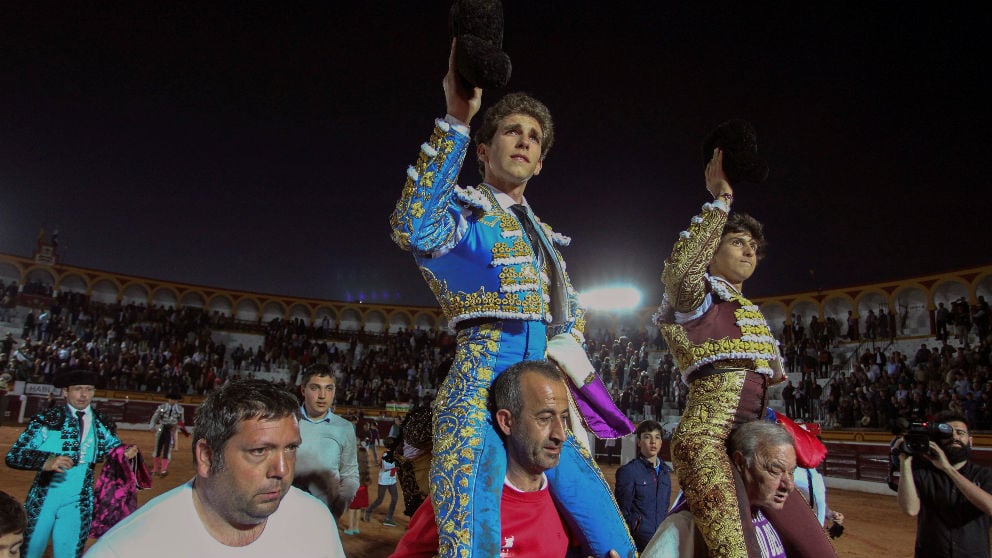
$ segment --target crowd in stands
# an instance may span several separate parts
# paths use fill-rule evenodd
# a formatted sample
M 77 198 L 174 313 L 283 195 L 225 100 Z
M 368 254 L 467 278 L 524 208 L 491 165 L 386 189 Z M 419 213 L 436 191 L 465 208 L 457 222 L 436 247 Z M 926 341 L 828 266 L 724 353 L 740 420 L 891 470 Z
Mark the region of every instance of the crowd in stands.
M 893 429 L 899 420 L 922 421 L 943 410 L 963 412 L 975 429 L 992 430 L 992 340 L 989 336 L 990 305 L 980 296 L 977 303 L 969 307 L 962 299 L 956 300 L 943 316 L 939 305 L 937 315 L 940 324 L 937 346 L 922 345 L 914 356 L 902 354 L 893 344 L 897 331 L 906 324 L 896 321 L 894 313 L 870 311 L 864 325 L 852 317 L 843 332 L 838 321 L 831 318 L 823 321 L 795 314 L 783 330 L 780 339 L 787 370 L 799 378 L 785 385 L 781 393 L 787 416 L 822 422 L 827 428 L 860 428 Z M 615 339 L 604 332 L 586 336 L 591 359 L 623 411 L 634 420 L 662 417 L 662 407 L 666 400 L 673 402 L 681 414 L 688 391 L 670 354 L 666 351 L 657 366 L 649 366 L 648 359 L 651 344 L 643 333 Z M 856 362 L 836 362 L 833 350 L 843 342 L 856 344 Z
M 661 361 L 654 365 L 649 362 L 649 356 L 652 351 L 665 346 L 660 336 L 650 339 L 646 331 L 640 330 L 625 332 L 618 337 L 611 332 L 600 330 L 586 336 L 588 354 L 593 365 L 602 378 L 621 411 L 633 420 L 656 419 L 661 418 L 663 403 L 669 398 L 678 403 L 680 411 L 684 405 L 687 389 L 682 383 L 673 359 L 667 351 Z
M 339 403 L 347 405 L 383 406 L 390 401 L 417 403 L 434 392 L 438 364 L 453 352 L 454 340 L 448 333 L 407 332 L 385 335 L 335 331 L 325 326 L 307 326 L 300 320 L 278 320 L 253 326 L 239 323 L 226 316 L 191 307 L 178 309 L 150 306 L 109 304 L 93 301 L 80 294 L 63 292 L 51 297 L 40 307 L 17 307 L 0 317 L 9 326 L 17 313 L 21 335 L 8 334 L 0 343 L 1 368 L 9 371 L 15 379 L 49 384 L 62 368 L 85 368 L 97 371 L 101 380 L 98 388 L 165 393 L 203 394 L 233 378 L 252 377 L 258 372 L 284 371 L 277 381 L 291 389 L 301 368 L 316 362 L 330 365 L 338 377 Z M 262 334 L 262 343 L 255 347 L 228 347 L 213 340 L 213 331 L 245 331 Z M 17 294 L 17 284 L 0 285 L 0 292 Z M 35 287 L 33 294 L 52 293 Z
M 882 348 L 864 353 L 851 372 L 839 375 L 829 381 L 823 401 L 812 400 L 807 410 L 812 419 L 822 419 L 827 427 L 860 427 L 892 429 L 898 420 L 923 421 L 940 411 L 949 410 L 964 414 L 976 430 L 992 429 L 992 376 L 989 372 L 991 349 L 987 338 L 975 345 L 965 342 L 956 347 L 946 340 L 933 347 L 923 343 L 912 358 L 898 351 L 885 352 Z
M 301 320 L 273 320 L 266 324 L 245 324 L 218 313 L 190 307 L 180 309 L 97 303 L 78 293 L 51 293 L 51 287 L 31 283 L 32 301 L 46 295 L 51 303 L 37 308 L 17 307 L 18 285 L 0 283 L 3 299 L 0 320 L 9 324 L 19 309 L 20 339 L 10 334 L 0 342 L 1 365 L 16 378 L 49 384 L 59 369 L 82 367 L 98 371 L 102 388 L 165 393 L 203 394 L 230 379 L 277 371 L 278 382 L 292 389 L 302 368 L 314 363 L 329 364 L 338 379 L 338 404 L 379 408 L 390 402 L 417 404 L 428 402 L 437 388 L 439 366 L 454 353 L 455 337 L 445 332 L 418 330 L 371 334 L 338 331 L 326 321 L 309 326 Z M 977 429 L 992 429 L 992 377 L 990 373 L 989 306 L 982 297 L 971 308 L 961 299 L 936 311 L 939 346 L 922 345 L 914 356 L 890 348 L 898 326 L 894 313 L 870 312 L 863 325 L 851 317 L 844 330 L 832 317 L 822 321 L 797 315 L 782 330 L 781 341 L 787 369 L 801 376 L 782 390 L 786 415 L 820 421 L 828 427 L 890 428 L 898 418 L 916 422 L 945 409 L 963 412 Z M 675 363 L 659 338 L 642 329 L 618 333 L 601 329 L 586 334 L 588 356 L 620 407 L 631 419 L 661 418 L 663 405 L 669 400 L 681 413 L 688 392 Z M 261 335 L 258 347 L 229 347 L 214 341 L 214 331 L 245 331 Z M 843 341 L 859 343 L 858 362 L 835 363 L 832 349 Z M 661 348 L 662 356 L 656 364 L 649 362 L 651 352 Z
M 50 384 L 60 369 L 85 368 L 98 371 L 102 388 L 140 391 L 193 393 L 213 386 L 219 375 L 218 358 L 223 358 L 223 348 L 210 341 L 210 316 L 202 310 L 194 308 L 170 309 L 129 305 L 112 305 L 91 301 L 77 293 L 61 293 L 49 298 L 50 304 L 27 310 L 21 319 L 21 333 L 18 340 L 10 333 L 5 340 L 3 348 L 16 379 Z
M 989 373 L 992 354 L 992 340 L 989 336 L 990 307 L 982 295 L 975 304 L 970 306 L 962 297 L 954 301 L 949 309 L 941 302 L 935 314 L 938 346 L 929 346 L 924 342 L 912 357 L 892 347 L 896 331 L 894 314 L 869 312 L 864 328 L 860 328 L 857 319 L 850 319 L 843 340 L 860 343 L 857 361 L 843 364 L 842 371 L 832 374 L 833 354 L 829 349 L 838 341 L 812 334 L 812 340 L 803 336 L 802 327 L 785 328 L 782 343 L 790 372 L 802 372 L 800 381 L 795 385 L 790 382 L 783 391 L 787 415 L 820 421 L 828 428 L 849 428 L 854 427 L 894 429 L 903 421 L 923 421 L 940 411 L 951 410 L 965 414 L 975 429 L 992 429 L 992 377 Z M 794 316 L 793 323 L 803 321 Z M 817 378 L 829 378 L 818 383 Z
M 274 363 L 281 368 L 290 368 L 290 384 L 295 384 L 298 371 L 312 363 L 318 362 L 329 365 L 334 372 L 338 382 L 338 402 L 345 405 L 368 407 L 384 406 L 388 402 L 420 404 L 430 398 L 437 388 L 439 368 L 443 360 L 452 358 L 454 350 L 454 337 L 446 332 L 429 332 L 422 330 L 401 330 L 393 334 L 363 335 L 337 335 L 325 325 L 317 327 L 309 326 L 299 319 L 291 321 L 275 320 L 267 327 L 264 345 L 251 357 L 251 348 L 245 353 L 246 360 L 251 359 L 257 370 L 259 363 Z M 342 348 L 334 339 L 347 339 L 347 348 Z M 234 359 L 234 371 L 240 371 L 243 365 Z M 238 346 L 235 353 L 244 348 Z

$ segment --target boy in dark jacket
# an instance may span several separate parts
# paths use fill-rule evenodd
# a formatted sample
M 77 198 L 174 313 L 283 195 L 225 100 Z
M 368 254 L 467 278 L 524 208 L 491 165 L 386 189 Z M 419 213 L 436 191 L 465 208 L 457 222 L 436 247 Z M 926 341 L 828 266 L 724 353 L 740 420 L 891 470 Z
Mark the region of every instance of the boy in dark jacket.
M 643 551 L 659 525 L 666 516 L 669 505 L 671 489 L 670 469 L 659 456 L 663 441 L 661 425 L 657 421 L 648 420 L 640 423 L 635 432 L 637 451 L 637 457 L 618 469 L 616 475 L 615 496 L 620 509 L 634 539 L 639 552 Z

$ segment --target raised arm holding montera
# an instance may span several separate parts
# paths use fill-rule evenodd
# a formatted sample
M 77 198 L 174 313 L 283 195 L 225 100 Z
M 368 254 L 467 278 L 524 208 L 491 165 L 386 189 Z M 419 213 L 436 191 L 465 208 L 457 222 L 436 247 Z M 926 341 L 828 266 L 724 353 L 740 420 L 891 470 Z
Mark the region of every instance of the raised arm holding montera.
M 581 346 L 584 319 L 561 252 L 571 241 L 539 218 L 524 192 L 542 170 L 555 138 L 551 111 L 543 102 L 523 92 L 508 93 L 487 108 L 470 133 L 468 127 L 480 109 L 484 89 L 501 88 L 509 74 L 509 61 L 501 51 L 502 9 L 498 0 L 455 0 L 451 13 L 451 49 L 443 85 L 447 115 L 434 121 L 433 135 L 421 145 L 415 163 L 407 168 L 406 181 L 390 221 L 394 242 L 411 253 L 458 339 L 451 371 L 440 387 L 434 404 L 430 503 L 438 537 L 436 553 L 445 558 L 500 555 L 504 541 L 523 541 L 514 534 L 521 516 L 513 513 L 510 522 L 502 523 L 501 500 L 507 473 L 506 449 L 484 409 L 488 390 L 507 368 L 519 362 L 556 357 L 567 372 L 582 422 L 595 434 L 606 431 L 610 437 L 620 437 L 634 430 L 594 372 Z M 603 512 L 616 508 L 610 490 L 582 441 L 568 431 L 544 487 L 555 497 L 556 521 L 568 524 L 582 550 L 603 557 L 613 548 L 624 558 L 636 555 L 636 548 L 620 515 Z M 469 182 L 459 174 L 473 143 L 482 182 Z M 512 552 L 527 553 L 515 546 Z
M 455 65 L 455 55 L 457 47 L 457 38 L 452 40 L 447 72 L 442 83 L 445 95 L 447 114 L 468 126 L 471 120 L 478 112 L 481 106 L 482 94 L 482 89 L 478 87 L 469 88 L 465 82 L 459 75 Z
M 758 547 L 753 526 L 764 519 L 740 514 L 726 442 L 737 425 L 764 417 L 768 387 L 785 378 L 777 342 L 758 306 L 743 296 L 743 284 L 753 275 L 764 252 L 765 240 L 762 223 L 747 214 L 730 211 L 738 183 L 761 183 L 768 174 L 768 166 L 757 154 L 757 134 L 749 122 L 733 119 L 718 126 L 703 142 L 704 183 L 710 198 L 677 239 L 661 276 L 666 290 L 656 320 L 689 389 L 687 405 L 672 440 L 672 459 L 690 509 L 712 557 L 754 557 Z M 834 556 L 827 538 L 807 535 L 822 530 L 814 517 L 808 525 L 802 524 L 803 515 L 794 509 L 802 499 L 789 497 L 781 510 L 769 510 L 765 514 L 778 532 L 789 556 Z
M 728 204 L 728 209 L 733 200 L 733 190 L 723 169 L 723 151 L 719 148 L 714 148 L 712 156 L 705 168 L 704 172 L 707 191 L 710 193 L 714 200 L 721 200 Z
M 447 104 L 447 113 L 467 125 L 481 107 L 481 90 L 486 89 L 498 89 L 506 86 L 510 78 L 512 67 L 509 57 L 502 49 L 504 24 L 501 2 L 492 0 L 455 0 L 449 13 L 449 32 L 453 39 L 449 62 L 449 70 L 443 82 Z

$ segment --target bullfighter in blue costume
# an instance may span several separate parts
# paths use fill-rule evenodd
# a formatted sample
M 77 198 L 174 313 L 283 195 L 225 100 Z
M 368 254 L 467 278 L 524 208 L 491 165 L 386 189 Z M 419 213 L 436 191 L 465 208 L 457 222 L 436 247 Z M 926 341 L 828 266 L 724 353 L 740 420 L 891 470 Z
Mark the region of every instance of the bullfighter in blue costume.
M 469 144 L 468 123 L 480 108 L 482 90 L 465 91 L 455 74 L 452 55 L 444 82 L 448 116 L 436 122 L 433 136 L 422 147 L 417 163 L 407 170 L 407 180 L 391 220 L 393 240 L 402 248 L 411 252 L 458 338 L 454 363 L 434 402 L 434 451 L 431 473 L 431 495 L 439 531 L 442 558 L 500 555 L 500 501 L 506 466 L 505 450 L 490 421 L 487 406 L 488 389 L 495 378 L 510 365 L 523 360 L 553 358 L 563 370 L 585 426 L 601 438 L 619 438 L 633 431 L 633 426 L 614 405 L 581 348 L 584 320 L 558 248 L 570 241 L 536 218 L 522 195 L 529 180 L 540 172 L 554 137 L 551 116 L 544 104 L 522 93 L 507 95 L 486 112 L 475 138 L 484 185 L 462 188 L 455 184 Z M 570 433 L 557 467 L 547 472 L 550 489 L 567 523 L 587 554 L 604 557 L 612 548 L 622 556 L 635 556 L 636 550 L 608 486 L 581 439 Z M 574 419 L 573 430 L 581 431 L 582 425 Z
M 95 464 L 102 461 L 111 450 L 121 445 L 114 422 L 110 418 L 90 406 L 97 375 L 89 371 L 77 370 L 65 372 L 56 379 L 56 386 L 63 388 L 67 404 L 53 407 L 34 417 L 6 455 L 7 466 L 17 469 L 38 471 L 25 503 L 27 518 L 24 548 L 26 558 L 40 558 L 52 538 L 54 558 L 81 557 L 92 521 L 94 469 Z M 138 451 L 132 445 L 125 454 L 130 458 Z M 82 436 L 80 430 L 80 414 L 82 422 Z

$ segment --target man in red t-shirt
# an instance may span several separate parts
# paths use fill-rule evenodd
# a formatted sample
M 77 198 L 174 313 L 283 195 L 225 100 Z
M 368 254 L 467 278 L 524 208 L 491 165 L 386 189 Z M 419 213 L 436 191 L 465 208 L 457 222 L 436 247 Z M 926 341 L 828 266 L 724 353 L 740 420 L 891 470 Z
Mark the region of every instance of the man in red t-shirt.
M 567 390 L 556 367 L 546 361 L 524 361 L 509 367 L 494 382 L 490 391 L 490 407 L 495 428 L 502 436 L 507 456 L 507 471 L 501 499 L 501 530 L 502 540 L 500 558 L 535 556 L 549 557 L 564 556 L 574 542 L 558 514 L 548 490 L 546 471 L 557 465 L 569 422 Z M 438 534 L 429 498 L 418 508 L 392 557 L 397 558 L 434 557 L 438 549 Z M 620 557 L 611 550 L 611 556 Z

